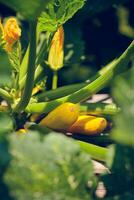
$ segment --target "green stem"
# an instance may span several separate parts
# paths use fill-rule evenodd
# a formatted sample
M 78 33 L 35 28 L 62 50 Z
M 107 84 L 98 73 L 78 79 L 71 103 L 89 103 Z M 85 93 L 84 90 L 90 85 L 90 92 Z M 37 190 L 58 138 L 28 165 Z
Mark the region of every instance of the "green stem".
M 35 85 L 38 80 L 39 75 L 42 73 L 43 73 L 44 70 L 42 66 L 41 68 L 41 65 L 39 65 L 36 67 L 34 79 Z M 22 79 L 20 81 L 19 86 L 20 84 L 20 89 L 24 89 L 23 88 L 25 84 L 27 75 L 24 75 Z M 35 80 L 36 80 L 36 81 L 35 82 Z
M 52 90 L 46 91 L 42 93 L 37 95 L 36 98 L 38 102 L 42 101 L 46 101 L 53 100 L 58 98 L 63 97 L 70 94 L 75 92 L 79 90 L 83 87 L 87 85 L 93 81 L 101 75 L 103 75 L 103 73 L 109 69 L 114 62 L 115 64 L 115 60 L 113 61 L 107 65 L 97 72 L 97 74 L 89 79 L 88 82 L 82 83 L 73 84 L 65 86 L 60 87 L 54 90 Z
M 46 91 L 36 96 L 36 98 L 38 102 L 42 101 L 46 101 L 56 99 L 70 94 L 77 91 L 78 90 L 82 88 L 82 87 L 87 85 L 89 83 L 76 83 L 78 84 L 74 84 L 60 87 L 54 90 L 52 90 Z
M 95 80 L 76 92 L 75 92 L 72 94 L 58 99 L 48 102 L 37 103 L 29 104 L 26 110 L 28 111 L 26 112 L 39 113 L 47 113 L 51 111 L 55 108 L 61 104 L 65 102 L 79 103 L 87 99 L 100 90 L 108 85 L 114 76 L 118 74 L 120 69 L 121 69 L 122 72 L 124 69 L 124 67 L 126 67 L 130 61 L 134 53 L 134 41 L 133 41 L 123 54 L 114 62 L 109 65 L 104 71 L 102 71 L 101 75 Z
M 44 39 L 39 50 L 39 52 L 37 52 L 36 65 L 37 67 L 36 68 L 34 80 L 35 84 L 39 81 L 38 80 L 42 74 L 44 70 L 42 66 L 40 64 L 44 61 L 48 47 L 48 43 L 47 40 L 49 39 L 49 35 L 47 35 Z M 19 82 L 19 86 L 21 90 L 23 89 L 25 84 L 27 73 L 26 74 L 27 70 L 28 59 L 29 53 L 29 45 L 22 61 L 21 68 L 20 66 Z M 37 37 L 37 41 L 39 38 L 39 33 Z
M 53 90 L 57 89 L 58 77 L 58 72 L 57 71 L 53 71 L 53 75 L 52 84 L 52 90 Z
M 90 114 L 101 115 L 99 114 L 104 115 L 116 115 L 118 112 L 119 114 L 120 108 L 115 105 L 117 104 L 102 103 L 98 102 L 100 103 L 84 103 L 80 104 L 80 112 L 82 112 L 84 114 Z
M 36 22 L 30 22 L 30 44 L 28 65 L 26 81 L 24 91 L 20 101 L 15 108 L 15 110 L 16 112 L 21 111 L 27 106 L 29 102 L 31 97 L 32 91 L 34 84 L 34 79 L 35 67 L 36 51 Z
M 105 162 L 106 160 L 108 149 L 103 147 L 102 147 L 92 144 L 80 141 L 77 141 L 77 142 L 83 150 L 89 154 L 92 158 L 96 160 L 103 161 Z
M 0 89 L 0 97 L 1 97 L 5 100 L 9 102 L 12 102 L 13 100 L 12 96 L 5 90 L 1 88 Z
M 19 76 L 19 87 L 21 90 L 24 86 L 26 78 L 27 69 L 28 65 L 29 51 L 29 45 L 24 56 L 20 67 Z
M 34 83 L 36 84 L 41 80 L 38 80 L 42 74 L 43 78 L 44 78 L 45 74 L 44 72 L 44 68 L 40 65 L 39 64 L 36 68 L 35 72 Z
M 53 100 L 49 102 L 45 102 L 29 104 L 27 108 L 27 112 L 38 113 L 47 113 L 51 111 L 55 108 L 61 104 L 65 102 L 79 103 L 83 101 L 92 96 L 92 94 L 96 93 L 97 92 L 104 87 L 109 80 L 111 80 L 112 74 L 107 72 L 108 73 L 106 73 L 98 78 L 94 81 L 88 85 L 84 87 L 76 92 L 70 95 L 54 100 Z
M 50 47 L 51 41 L 53 37 L 53 34 L 55 33 L 51 33 L 50 35 L 49 31 L 47 34 L 46 32 L 46 36 L 41 46 L 38 54 L 37 55 L 36 64 L 37 66 L 42 64 L 44 61 L 44 60 L 48 60 L 47 59 L 48 54 L 47 54 Z M 42 71 L 44 70 L 40 70 L 40 72 L 39 70 L 37 74 L 35 71 L 35 83 L 37 83 L 37 82 L 42 80 L 44 77 L 43 75 L 42 77 Z
M 43 62 L 44 62 L 45 58 L 47 54 L 46 53 L 48 49 L 48 42 L 50 35 L 50 33 L 46 33 L 45 36 L 41 42 L 43 43 L 41 44 L 38 52 L 37 53 L 36 64 L 37 66 Z

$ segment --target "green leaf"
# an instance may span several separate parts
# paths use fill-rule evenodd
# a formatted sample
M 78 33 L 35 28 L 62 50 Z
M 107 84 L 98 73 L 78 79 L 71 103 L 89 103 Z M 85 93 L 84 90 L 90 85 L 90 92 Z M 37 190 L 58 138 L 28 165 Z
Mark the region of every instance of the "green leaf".
M 31 21 L 35 20 L 39 15 L 40 13 L 45 7 L 49 0 L 27 0 L 29 1 L 25 0 L 5 0 L 7 1 L 3 0 L 0 0 L 0 2 L 8 6 L 14 10 L 20 13 L 21 14 L 27 19 Z
M 117 142 L 128 145 L 134 147 L 134 137 L 133 133 L 134 129 L 134 92 L 134 67 L 131 71 L 124 76 L 120 77 L 117 80 L 116 78 L 115 86 L 113 92 L 115 99 L 118 104 L 121 108 L 121 111 L 117 116 L 114 121 L 115 121 L 115 128 L 113 131 L 112 138 L 116 140 Z M 128 78 L 129 76 L 129 80 Z
M 48 5 L 45 11 L 43 12 L 39 18 L 39 27 L 40 31 L 48 31 L 52 32 L 56 31 L 57 27 L 64 24 L 67 20 L 68 20 L 81 8 L 82 8 L 85 2 L 85 0 L 53 0 L 53 2 L 48 4 Z
M 12 67 L 10 62 L 9 59 L 9 58 L 6 52 L 1 47 L 0 50 L 0 86 L 9 86 L 11 83 L 11 71 Z
M 20 200 L 28 199 L 29 200 L 49 200 L 53 199 L 58 200 L 90 200 L 90 189 L 87 184 L 89 180 L 94 186 L 95 180 L 93 173 L 93 169 L 91 161 L 89 155 L 82 151 L 79 146 L 72 140 L 63 135 L 57 133 L 52 133 L 41 139 L 37 133 L 29 132 L 28 134 L 17 137 L 14 135 L 10 136 L 10 152 L 12 156 L 12 159 L 8 169 L 5 175 L 5 182 L 8 186 L 10 190 L 10 193 L 15 199 Z
M 128 200 L 132 200 L 134 196 L 134 189 L 133 185 L 134 179 L 134 156 L 133 158 L 134 150 L 134 137 L 133 133 L 134 127 L 134 93 L 133 95 L 134 87 L 134 69 L 133 67 L 130 71 L 119 77 L 115 80 L 115 83 L 113 91 L 114 98 L 116 102 L 121 108 L 121 110 L 119 114 L 115 117 L 114 121 L 115 127 L 112 131 L 112 139 L 113 139 L 118 143 L 110 148 L 110 149 L 107 161 L 107 163 L 110 168 L 110 174 L 107 174 L 102 177 L 102 181 L 103 181 L 107 192 L 106 194 L 106 198 L 103 199 L 106 200 L 121 200 L 123 199 Z
M 110 173 L 102 176 L 102 180 L 100 181 L 103 181 L 107 192 L 105 197 L 104 200 L 127 200 L 125 199 L 130 200 L 132 199 L 131 197 L 133 196 L 134 198 L 134 189 L 133 185 L 134 179 L 134 167 L 133 169 L 134 164 L 134 160 L 133 156 L 134 152 L 134 149 L 130 147 L 126 147 L 121 145 L 115 145 L 114 147 L 113 145 L 109 152 L 108 162 L 110 169 Z
M 5 113 L 0 112 L 0 135 L 4 133 L 6 133 L 13 130 L 13 122 L 11 118 L 12 117 L 10 117 Z

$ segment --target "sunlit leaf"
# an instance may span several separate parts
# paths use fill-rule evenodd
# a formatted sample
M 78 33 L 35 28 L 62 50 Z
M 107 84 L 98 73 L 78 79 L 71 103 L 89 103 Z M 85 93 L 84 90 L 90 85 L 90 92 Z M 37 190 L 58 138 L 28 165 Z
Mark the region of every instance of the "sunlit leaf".
M 46 9 L 41 15 L 39 18 L 39 25 L 40 31 L 49 31 L 51 32 L 56 31 L 57 27 L 64 24 L 68 19 L 72 18 L 73 15 L 81 8 L 82 8 L 85 2 L 85 0 L 53 0 L 53 2 L 48 4 L 47 8 Z

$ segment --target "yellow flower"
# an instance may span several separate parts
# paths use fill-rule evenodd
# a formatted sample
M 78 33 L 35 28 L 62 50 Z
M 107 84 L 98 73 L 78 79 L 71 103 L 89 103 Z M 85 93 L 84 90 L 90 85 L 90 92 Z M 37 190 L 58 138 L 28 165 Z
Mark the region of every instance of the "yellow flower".
M 48 63 L 52 69 L 56 71 L 60 69 L 62 66 L 63 68 L 63 63 L 64 53 L 63 49 L 64 43 L 64 31 L 62 26 L 61 27 L 60 26 L 54 35 L 51 43 L 51 44 L 49 52 L 48 61 Z
M 8 19 L 3 27 L 3 34 L 5 42 L 6 42 L 5 48 L 9 53 L 12 49 L 12 47 L 15 42 L 18 41 L 21 35 L 21 29 L 19 27 L 17 22 L 15 18 L 12 17 Z

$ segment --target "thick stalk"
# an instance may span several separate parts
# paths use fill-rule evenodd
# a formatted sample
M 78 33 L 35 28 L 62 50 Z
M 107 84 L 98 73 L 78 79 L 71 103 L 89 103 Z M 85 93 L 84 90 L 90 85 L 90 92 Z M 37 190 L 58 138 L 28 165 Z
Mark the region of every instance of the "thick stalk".
M 36 51 L 36 22 L 30 22 L 30 38 L 29 55 L 28 64 L 26 80 L 24 91 L 23 93 L 20 101 L 15 108 L 15 110 L 16 112 L 21 111 L 27 106 L 29 102 L 31 97 L 32 91 L 34 84 L 34 79 L 35 67 Z
M 36 113 L 48 113 L 59 105 L 65 102 L 79 103 L 87 99 L 97 92 L 101 90 L 103 88 L 108 85 L 113 77 L 118 74 L 119 70 L 123 71 L 124 69 L 124 67 L 126 67 L 130 61 L 132 56 L 134 55 L 134 41 L 133 41 L 123 54 L 116 60 L 108 66 L 98 78 L 86 86 L 70 95 L 64 97 L 48 102 L 37 103 L 29 104 L 26 110 L 29 112 Z
M 34 80 L 35 84 L 39 81 L 38 80 L 43 72 L 44 70 L 42 66 L 40 65 L 43 61 L 44 63 L 46 53 L 48 48 L 48 44 L 47 40 L 49 39 L 49 35 L 47 35 L 45 39 L 44 39 L 39 51 L 40 52 L 37 52 L 36 64 L 36 68 Z M 25 84 L 26 79 L 27 65 L 29 53 L 29 46 L 28 48 L 22 62 L 20 72 L 19 85 L 20 89 L 23 89 Z M 36 37 L 38 41 L 39 37 L 39 32 L 37 37 Z
M 93 81 L 101 75 L 103 75 L 105 71 L 107 71 L 110 67 L 115 61 L 115 60 L 105 66 L 97 72 L 98 73 L 94 75 L 94 76 L 87 80 L 87 82 L 73 84 L 65 86 L 59 87 L 57 89 L 53 90 L 45 91 L 40 94 L 37 95 L 36 98 L 38 102 L 45 101 L 53 100 L 58 98 L 63 97 L 67 95 L 71 94 L 79 90 L 83 87 L 87 85 Z
M 106 73 L 98 78 L 90 84 L 81 89 L 74 93 L 70 95 L 48 102 L 45 102 L 29 104 L 26 110 L 28 111 L 26 112 L 39 113 L 47 113 L 54 109 L 56 107 L 65 102 L 79 103 L 83 101 L 92 96 L 92 94 L 96 93 L 97 92 L 105 86 L 110 79 L 111 81 L 112 74 L 107 72 L 108 73 Z
M 19 78 L 19 87 L 21 91 L 24 87 L 27 75 L 28 60 L 29 56 L 29 50 L 30 46 L 28 45 L 26 52 L 24 56 L 20 67 Z M 40 32 L 39 33 L 37 26 L 36 28 L 36 42 L 39 40 Z M 38 66 L 38 63 L 36 63 L 36 66 Z M 35 70 L 35 74 L 36 75 L 36 72 Z M 35 76 L 35 78 L 37 77 Z M 37 53 L 38 55 L 38 52 Z
M 89 83 L 79 83 L 70 85 L 59 87 L 57 89 L 53 90 L 46 91 L 36 96 L 36 98 L 38 102 L 43 101 L 48 101 L 62 97 L 70 94 L 77 91 L 78 90 L 82 88 L 82 87 L 87 85 Z

